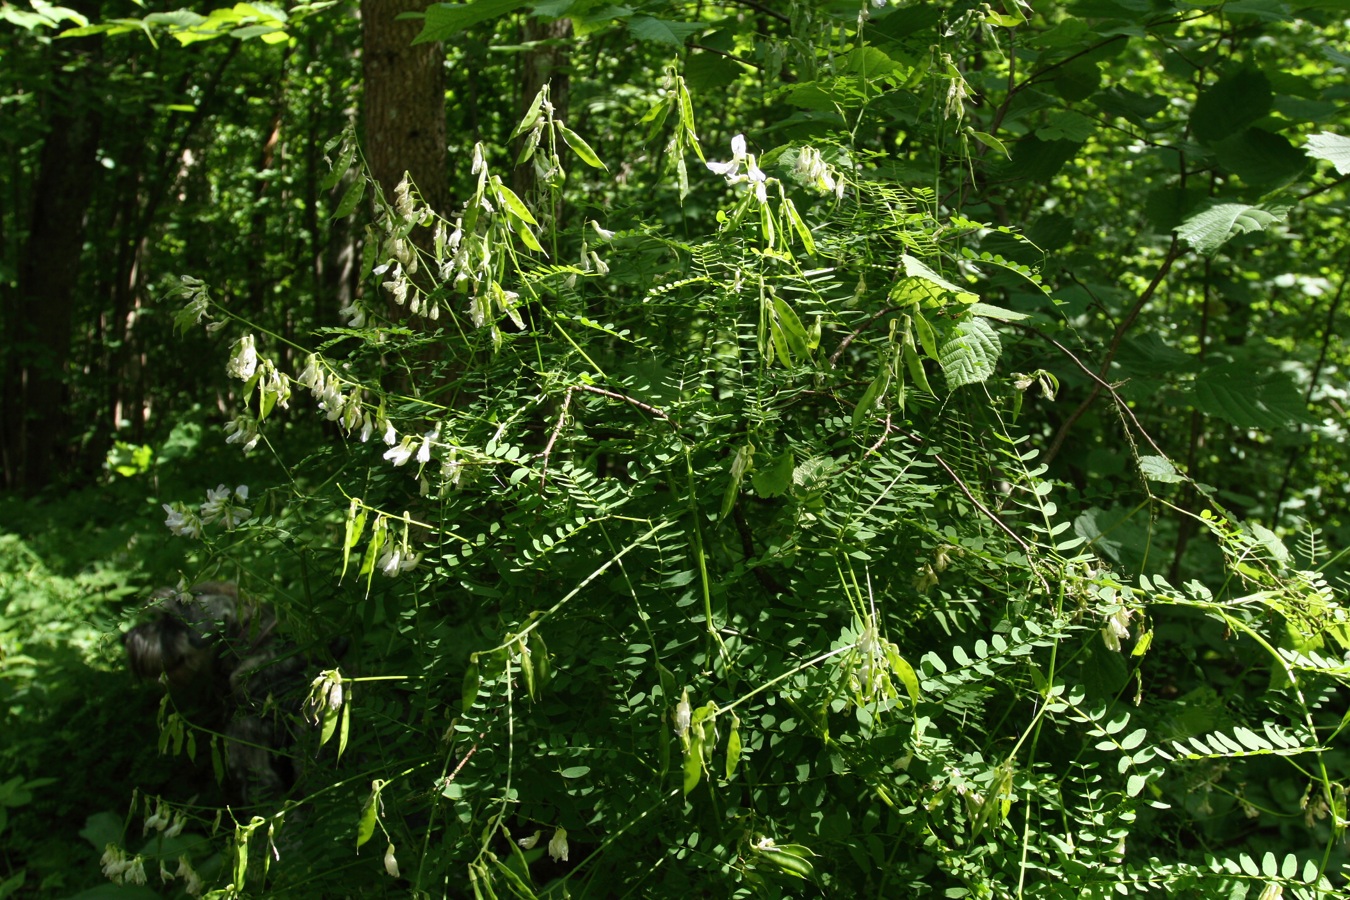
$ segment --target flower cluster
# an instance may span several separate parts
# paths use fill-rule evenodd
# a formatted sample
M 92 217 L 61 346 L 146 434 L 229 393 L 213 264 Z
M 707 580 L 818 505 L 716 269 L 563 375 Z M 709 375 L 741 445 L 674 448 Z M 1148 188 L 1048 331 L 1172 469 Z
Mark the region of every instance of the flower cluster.
M 1121 652 L 1121 641 L 1130 638 L 1128 624 L 1133 614 L 1131 610 L 1122 607 L 1108 618 L 1107 624 L 1102 630 L 1103 640 L 1107 648 L 1115 652 Z
M 413 552 L 410 547 L 407 522 L 407 514 L 405 514 L 401 540 L 386 547 L 378 562 L 378 567 L 383 574 L 389 577 L 394 577 L 404 572 L 414 569 L 421 561 L 421 554 Z
M 207 491 L 207 499 L 195 510 L 180 501 L 172 504 L 161 504 L 166 513 L 165 524 L 175 535 L 194 538 L 200 538 L 204 526 L 219 521 L 227 530 L 231 530 L 251 517 L 252 511 L 241 504 L 247 502 L 249 490 L 248 485 L 239 485 L 232 491 L 223 484 Z
M 144 866 L 144 857 L 140 855 L 129 857 L 125 851 L 113 843 L 108 843 L 100 860 L 102 874 L 116 884 L 145 885 L 147 881 Z
M 152 829 L 163 834 L 167 838 L 173 838 L 181 834 L 186 822 L 182 811 L 174 811 L 165 805 L 162 798 L 157 798 L 154 813 L 147 818 L 143 825 L 143 835 L 147 835 Z M 147 796 L 146 801 L 148 809 L 149 800 Z
M 708 169 L 714 173 L 725 177 L 729 185 L 736 185 L 747 182 L 752 185 L 756 198 L 761 205 L 767 202 L 767 175 L 759 168 L 755 155 L 747 153 L 747 146 L 743 134 L 738 134 L 731 140 L 733 159 L 728 162 L 706 162 Z M 745 167 L 745 173 L 740 172 L 743 163 Z
M 801 183 L 812 188 L 821 194 L 832 194 L 841 199 L 845 188 L 843 180 L 832 166 L 824 160 L 819 150 L 812 147 L 804 147 L 799 151 L 793 170 L 794 175 Z

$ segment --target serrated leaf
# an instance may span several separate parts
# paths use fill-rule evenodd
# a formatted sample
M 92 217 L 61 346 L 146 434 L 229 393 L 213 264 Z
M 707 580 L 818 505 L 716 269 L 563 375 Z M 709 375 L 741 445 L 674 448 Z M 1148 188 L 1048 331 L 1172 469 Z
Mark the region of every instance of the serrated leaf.
M 1184 476 L 1179 473 L 1170 461 L 1163 457 L 1149 455 L 1138 458 L 1140 472 L 1147 480 L 1165 483 L 1179 483 L 1185 480 Z
M 1193 386 L 1193 397 L 1196 408 L 1208 415 L 1215 416 L 1239 427 L 1260 429 L 1273 432 L 1295 425 L 1311 423 L 1303 397 L 1289 376 L 1281 372 L 1269 372 L 1254 375 L 1249 364 L 1229 363 L 1208 368 L 1198 375 Z
M 1210 255 L 1236 234 L 1261 231 L 1272 224 L 1284 221 L 1288 211 L 1287 206 L 1269 209 L 1238 203 L 1218 203 L 1193 214 L 1175 229 L 1177 235 L 1202 254 Z
M 1306 154 L 1315 159 L 1331 162 L 1339 175 L 1350 175 L 1350 139 L 1330 132 L 1321 132 L 1308 138 L 1305 147 Z
M 997 334 L 987 320 L 977 317 L 968 317 L 958 322 L 946 332 L 942 345 L 938 349 L 938 359 L 947 379 L 949 389 L 953 390 L 966 385 L 983 382 L 993 374 L 1001 351 L 1001 345 Z
M 1269 81 L 1260 70 L 1252 67 L 1243 67 L 1221 79 L 1201 92 L 1195 102 L 1190 118 L 1192 132 L 1198 140 L 1207 143 L 1215 142 L 1239 131 L 1266 115 L 1274 101 Z
M 526 5 L 526 0 L 476 0 L 476 2 L 463 4 L 443 3 L 434 4 L 426 9 L 423 28 L 414 40 L 413 44 L 444 41 L 473 25 L 506 14 Z
M 628 27 L 633 36 L 641 40 L 667 44 L 681 48 L 688 37 L 703 30 L 706 27 L 698 23 L 676 22 L 648 16 L 632 16 L 628 21 Z

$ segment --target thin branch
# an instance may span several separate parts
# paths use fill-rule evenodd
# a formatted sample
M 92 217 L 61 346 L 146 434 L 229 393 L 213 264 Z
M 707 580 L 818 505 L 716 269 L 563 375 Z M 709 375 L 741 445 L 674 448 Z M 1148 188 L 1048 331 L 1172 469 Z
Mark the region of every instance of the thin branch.
M 673 422 L 667 414 L 659 409 L 626 395 L 606 390 L 595 386 L 582 384 L 576 385 L 573 389 L 581 390 L 625 402 L 675 426 Z
M 945 460 L 939 452 L 933 451 L 928 454 L 936 462 L 971 503 L 991 522 L 1003 532 L 1021 548 L 1027 560 L 1028 566 L 1042 586 L 1048 596 L 1054 596 L 1050 586 L 1035 564 L 1035 553 L 1031 547 L 995 513 L 980 501 L 961 477 Z M 924 440 L 916 435 L 890 427 L 888 418 L 887 431 L 893 430 L 901 434 L 916 445 L 925 446 Z
M 1117 406 L 1130 421 L 1135 429 L 1158 455 L 1163 458 L 1169 458 L 1144 428 L 1127 403 L 1118 394 L 1115 387 L 1101 377 L 1083 362 L 1075 353 L 1053 338 L 1030 326 L 1015 322 L 1004 323 L 1013 326 L 1050 343 L 1073 362 L 1091 379 L 1096 383 L 1098 389 L 1108 392 Z
M 1124 336 L 1157 290 L 1182 251 L 1178 238 L 1174 235 L 1165 258 L 1150 283 L 1121 322 L 1117 326 L 1097 376 L 1093 376 L 1096 383 L 1089 394 L 1061 425 L 1042 460 L 1048 464 L 1056 457 L 1072 428 L 1091 406 L 1104 388 L 1108 388 L 1105 377 L 1109 371 Z
M 564 425 L 575 388 L 570 386 L 566 391 L 560 413 L 546 445 L 541 455 L 543 464 L 541 474 L 540 488 L 541 494 L 546 486 L 548 466 L 550 455 Z
M 844 338 L 829 359 L 831 368 L 835 367 L 838 359 L 855 339 L 873 323 L 883 316 L 900 309 L 900 306 L 889 306 L 875 313 L 867 319 L 850 334 Z

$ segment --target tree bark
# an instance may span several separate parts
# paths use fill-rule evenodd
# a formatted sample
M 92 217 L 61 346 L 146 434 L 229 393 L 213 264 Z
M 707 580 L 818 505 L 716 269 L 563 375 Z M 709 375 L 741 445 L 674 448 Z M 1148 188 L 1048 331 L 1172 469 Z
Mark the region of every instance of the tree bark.
M 425 9 L 427 0 L 361 0 L 363 46 L 365 155 L 376 180 L 389 201 L 406 170 L 426 203 L 442 216 L 449 212 L 449 187 L 447 167 L 443 47 L 438 43 L 411 45 L 422 25 L 417 21 L 397 21 L 398 14 Z
M 17 290 L 4 313 L 6 349 L 2 415 L 5 486 L 33 493 L 49 484 L 60 460 L 64 458 L 69 424 L 65 389 L 77 283 L 84 240 L 85 218 L 100 169 L 97 158 L 102 117 L 92 104 L 84 109 L 64 109 L 49 118 L 49 131 L 41 151 L 28 232 L 18 273 Z M 60 100 L 53 95 L 48 102 L 66 104 L 83 93 L 67 84 Z

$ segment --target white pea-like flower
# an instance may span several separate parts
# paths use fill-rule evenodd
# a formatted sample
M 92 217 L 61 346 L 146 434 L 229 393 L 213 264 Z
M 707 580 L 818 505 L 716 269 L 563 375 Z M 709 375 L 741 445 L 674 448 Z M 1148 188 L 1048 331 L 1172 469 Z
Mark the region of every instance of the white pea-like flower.
M 555 861 L 568 861 L 569 849 L 567 838 L 567 831 L 562 828 L 558 828 L 549 842 L 548 847 L 548 851 L 551 858 Z
M 235 343 L 232 355 L 227 367 L 227 373 L 231 376 L 246 381 L 252 377 L 258 365 L 258 358 L 253 335 L 245 335 Z

